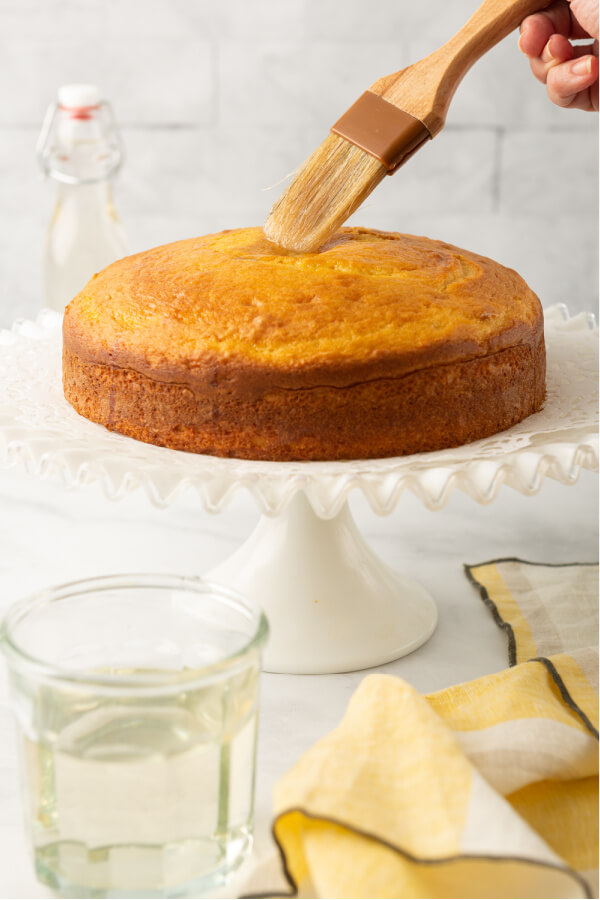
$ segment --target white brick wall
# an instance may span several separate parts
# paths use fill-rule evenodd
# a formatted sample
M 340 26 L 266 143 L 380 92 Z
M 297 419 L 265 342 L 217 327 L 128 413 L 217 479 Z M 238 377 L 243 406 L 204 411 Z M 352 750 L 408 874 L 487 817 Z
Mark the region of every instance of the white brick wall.
M 116 202 L 133 250 L 211 230 L 261 222 L 282 187 L 277 185 L 324 137 L 331 123 L 372 81 L 431 52 L 464 22 L 478 0 L 215 0 L 1 0 L 0 15 L 0 325 L 35 313 L 41 303 L 41 254 L 44 230 L 51 212 L 55 188 L 38 175 L 33 149 L 44 111 L 61 82 L 95 80 L 115 107 L 127 148 L 127 162 L 115 188 Z M 467 75 L 452 104 L 446 129 L 393 179 L 386 179 L 354 218 L 362 224 L 426 234 L 490 255 L 520 271 L 546 304 L 566 300 L 574 311 L 597 306 L 597 117 L 552 107 L 517 48 L 515 35 L 498 46 Z

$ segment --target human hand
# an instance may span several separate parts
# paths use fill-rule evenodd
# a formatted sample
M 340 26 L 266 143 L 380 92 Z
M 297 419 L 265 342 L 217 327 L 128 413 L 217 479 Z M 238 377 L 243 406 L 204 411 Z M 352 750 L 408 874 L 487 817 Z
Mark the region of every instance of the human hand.
M 546 85 L 548 96 L 552 102 L 561 107 L 576 108 L 589 111 L 598 111 L 598 77 L 599 73 L 598 50 L 599 27 L 598 22 L 598 0 L 555 0 L 542 12 L 529 16 L 522 22 L 519 48 L 528 56 L 533 74 L 538 80 Z M 573 46 L 569 39 L 588 39 L 588 44 Z

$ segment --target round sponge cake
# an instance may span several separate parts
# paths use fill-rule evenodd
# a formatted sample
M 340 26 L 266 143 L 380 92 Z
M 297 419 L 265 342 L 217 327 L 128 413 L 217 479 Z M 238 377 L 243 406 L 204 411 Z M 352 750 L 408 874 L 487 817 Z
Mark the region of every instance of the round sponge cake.
M 345 228 L 314 254 L 289 254 L 269 242 L 260 228 L 247 228 L 181 241 L 122 259 L 95 276 L 67 308 L 64 320 L 63 367 L 65 397 L 82 416 L 139 440 L 198 453 L 271 460 L 325 460 L 392 456 L 452 447 L 502 431 L 541 408 L 545 394 L 545 357 L 542 310 L 538 299 L 517 273 L 488 259 L 438 241 L 359 228 Z

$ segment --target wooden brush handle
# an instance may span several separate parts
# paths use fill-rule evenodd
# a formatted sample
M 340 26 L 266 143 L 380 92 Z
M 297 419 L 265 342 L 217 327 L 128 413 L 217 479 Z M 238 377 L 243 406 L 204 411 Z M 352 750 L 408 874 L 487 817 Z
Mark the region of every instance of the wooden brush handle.
M 526 16 L 544 9 L 549 5 L 550 0 L 484 0 L 470 19 L 447 43 L 427 57 L 403 70 L 378 80 L 369 89 L 423 122 L 434 137 L 443 126 L 451 99 L 462 78 L 476 61 L 517 27 Z

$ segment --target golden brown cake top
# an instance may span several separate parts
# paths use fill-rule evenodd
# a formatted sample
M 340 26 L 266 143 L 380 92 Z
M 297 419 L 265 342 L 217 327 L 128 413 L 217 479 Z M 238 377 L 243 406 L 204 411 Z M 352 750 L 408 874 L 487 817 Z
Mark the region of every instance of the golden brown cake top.
M 94 277 L 66 309 L 64 342 L 91 361 L 112 361 L 174 380 L 180 368 L 203 370 L 216 363 L 230 369 L 301 374 L 304 370 L 343 371 L 373 370 L 393 364 L 394 372 L 479 356 L 522 343 L 533 343 L 542 329 L 541 307 L 536 296 L 515 272 L 483 257 L 428 238 L 345 227 L 317 253 L 297 254 L 283 252 L 266 239 L 261 228 L 246 228 L 178 242 L 119 260 Z

